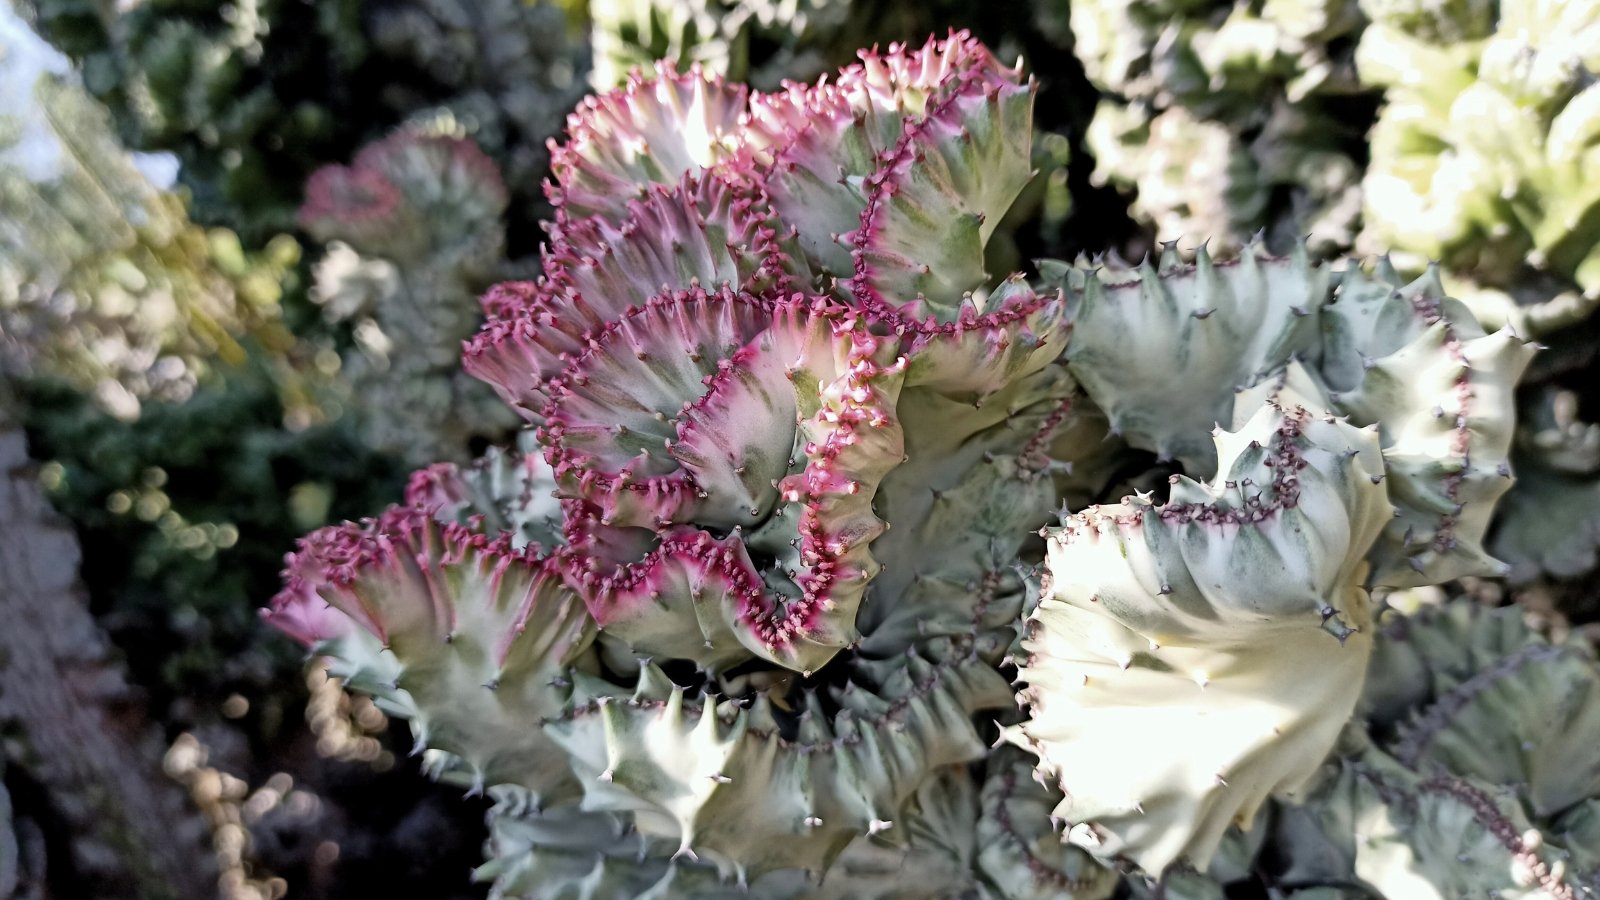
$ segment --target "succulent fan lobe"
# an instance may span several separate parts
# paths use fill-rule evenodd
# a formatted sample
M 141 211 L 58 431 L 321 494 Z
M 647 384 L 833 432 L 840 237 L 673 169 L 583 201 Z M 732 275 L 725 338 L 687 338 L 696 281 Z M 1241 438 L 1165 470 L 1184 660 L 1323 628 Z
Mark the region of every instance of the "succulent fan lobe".
M 1143 264 L 1135 271 L 1073 276 L 1072 291 L 1077 302 L 1073 339 L 1065 355 L 1075 376 L 1110 419 L 1112 430 L 1133 445 L 1179 461 L 1191 472 L 1210 473 L 1215 460 L 1209 437 L 1213 425 L 1230 420 L 1234 390 L 1254 385 L 1297 355 L 1312 355 L 1318 335 L 1316 313 L 1327 299 L 1329 273 L 1312 263 L 1301 246 L 1286 261 L 1267 257 L 1254 247 L 1246 247 L 1235 261 L 1216 264 L 1202 246 L 1190 266 L 1169 244 L 1157 265 Z M 1173 384 L 1172 371 L 1184 372 L 1182 384 Z
M 1047 557 L 1052 581 L 1026 628 L 1021 676 L 1034 717 L 1006 733 L 1012 741 L 1036 754 L 1067 795 L 1056 811 L 1075 826 L 1069 837 L 1099 856 L 1126 855 L 1152 874 L 1183 858 L 1204 869 L 1229 825 L 1247 825 L 1268 795 L 1297 789 L 1315 770 L 1355 706 L 1370 650 L 1371 602 L 1361 584 L 1365 557 L 1389 514 L 1377 436 L 1335 420 L 1316 401 L 1287 386 L 1275 389 L 1237 433 L 1218 436 L 1219 475 L 1208 485 L 1175 476 L 1171 500 L 1160 507 L 1141 497 L 1075 514 L 1051 538 Z M 1185 753 L 1173 754 L 1168 741 L 1173 733 L 1187 734 Z M 1122 759 L 1114 775 L 1091 760 Z M 1242 416 L 1254 398 L 1241 396 Z
M 751 651 L 736 629 L 741 622 L 761 605 L 764 585 L 743 546 L 735 537 L 718 541 L 706 532 L 688 528 L 666 534 L 645 558 L 608 575 L 587 578 L 581 583 L 598 625 L 639 652 L 668 658 L 692 658 L 707 671 L 717 672 L 749 659 Z
M 1082 849 L 1062 841 L 1055 829 L 1053 810 L 1061 798 L 1058 793 L 1035 781 L 1032 767 L 1018 750 L 1008 748 L 994 756 L 983 790 L 982 814 L 978 822 L 980 850 L 978 864 L 981 871 L 1004 891 L 1004 896 L 1021 900 L 1048 900 L 1065 896 L 1078 900 L 1103 900 L 1114 894 L 1120 880 L 1115 870 L 1100 865 Z
M 1339 338 L 1322 363 L 1331 386 L 1339 392 L 1338 406 L 1356 423 L 1380 426 L 1398 513 L 1374 555 L 1374 584 L 1406 588 L 1469 575 L 1498 574 L 1502 567 L 1481 546 L 1495 503 L 1512 485 L 1509 462 L 1514 416 L 1514 389 L 1536 348 L 1506 329 L 1488 336 L 1463 304 L 1446 296 L 1435 269 L 1410 284 L 1396 288 L 1384 270 L 1377 281 L 1368 281 L 1357 272 L 1346 273 L 1337 301 L 1326 310 L 1329 331 Z
M 952 93 L 968 88 L 975 79 L 993 83 L 1006 77 L 984 45 L 964 33 L 953 33 L 944 40 L 930 41 L 918 50 L 894 43 L 884 54 L 863 50 L 860 63 L 842 70 L 836 80 L 811 86 L 788 85 L 784 91 L 752 96 L 745 150 L 781 219 L 796 226 L 799 243 L 822 270 L 843 278 L 855 270 L 849 234 L 858 228 L 870 193 L 863 182 L 895 154 L 906 133 L 948 100 Z M 1012 139 L 1029 140 L 1026 131 Z
M 552 549 L 564 543 L 562 510 L 555 492 L 554 476 L 531 432 L 524 432 L 515 451 L 492 448 L 468 467 L 450 463 L 436 464 L 415 472 L 408 481 L 403 505 L 431 510 L 437 520 L 471 526 L 489 534 L 509 533 L 513 550 L 522 550 L 531 543 Z
M 989 650 L 1001 650 L 1009 640 L 1010 624 L 1021 612 L 1022 589 L 1014 569 L 1019 549 L 1039 524 L 1047 520 L 1058 499 L 1043 448 L 1072 418 L 1071 381 L 1061 366 L 1052 365 L 1019 379 L 975 406 L 968 396 L 948 395 L 922 386 L 904 389 L 898 411 L 906 436 L 906 461 L 889 473 L 880 489 L 879 515 L 899 525 L 872 543 L 872 552 L 885 566 L 857 620 L 864 635 L 860 651 L 873 657 L 894 654 L 930 635 L 1005 635 Z
M 841 335 L 849 343 L 836 378 L 820 382 L 815 411 L 800 422 L 802 471 L 786 478 L 778 485 L 784 502 L 798 509 L 796 527 L 798 568 L 790 576 L 800 595 L 795 605 L 802 615 L 828 623 L 820 650 L 828 655 L 850 644 L 859 636 L 854 624 L 866 587 L 881 569 L 868 547 L 888 526 L 877 516 L 873 502 L 883 478 L 904 458 L 904 433 L 894 414 L 906 367 L 905 357 L 893 356 L 894 344 L 850 328 Z M 818 623 L 799 622 L 807 627 L 798 636 L 814 642 Z M 768 640 L 793 641 L 793 637 L 780 629 Z
M 755 95 L 751 102 L 747 155 L 759 173 L 775 213 L 795 228 L 798 246 L 821 271 L 838 277 L 850 271 L 851 257 L 842 236 L 854 227 L 865 201 L 857 182 L 876 167 L 881 150 L 873 146 L 868 131 L 860 127 L 864 122 L 841 85 L 824 83 L 814 86 L 790 85 L 783 93 Z
M 865 180 L 868 198 L 855 236 L 853 292 L 858 303 L 875 312 L 894 310 L 910 319 L 957 320 L 988 279 L 983 267 L 985 246 L 995 227 L 1031 176 L 1032 86 L 1012 82 L 1015 73 L 978 67 L 964 73 L 948 94 L 919 121 L 910 122 L 884 163 Z
M 546 276 L 537 284 L 502 285 L 483 298 L 490 322 L 465 348 L 464 369 L 487 382 L 528 420 L 538 425 L 551 398 L 552 382 L 605 332 L 635 308 L 666 292 L 703 290 L 714 294 L 725 288 L 763 297 L 786 295 L 797 267 L 779 246 L 770 217 L 761 209 L 759 193 L 742 190 L 716 174 L 683 177 L 673 185 L 643 185 L 640 197 L 628 202 L 620 222 L 599 215 L 567 223 L 550 251 Z
M 306 538 L 289 562 L 290 571 L 305 573 L 275 599 L 268 621 L 304 622 L 320 604 L 347 616 L 344 623 L 328 622 L 314 635 L 313 651 L 351 662 L 378 657 L 390 680 L 379 684 L 369 675 L 360 682 L 411 719 L 419 740 L 460 760 L 464 776 L 474 784 L 516 782 L 547 799 L 569 798 L 575 786 L 566 774 L 547 765 L 552 746 L 536 736 L 540 720 L 559 711 L 567 700 L 559 678 L 578 663 L 595 632 L 582 603 L 565 585 L 554 557 L 541 557 L 537 546 L 512 551 L 509 534 L 494 539 L 455 523 L 437 524 L 430 511 L 419 507 L 394 507 L 362 525 L 331 526 Z
M 687 519 L 695 513 L 701 491 L 671 456 L 680 417 L 737 352 L 769 327 L 773 312 L 770 302 L 726 289 L 711 294 L 699 288 L 661 295 L 633 308 L 592 336 L 587 351 L 570 363 L 550 392 L 539 434 L 562 492 L 598 505 L 606 524 L 649 527 Z
M 737 144 L 740 120 L 747 105 L 747 88 L 710 76 L 696 66 L 681 74 L 668 63 L 659 63 L 653 78 L 635 72 L 626 85 L 602 96 L 586 98 L 568 119 L 569 141 L 563 144 L 550 140 L 553 181 L 545 189 L 562 222 L 597 215 L 618 219 L 625 213 L 625 204 L 651 183 L 671 184 L 687 174 L 696 175 L 732 157 Z
M 879 568 L 865 549 L 884 527 L 871 511 L 878 483 L 902 456 L 893 410 L 904 363 L 887 357 L 893 343 L 866 335 L 854 321 L 822 302 L 784 307 L 764 341 L 743 347 L 766 362 L 744 368 L 745 377 L 722 377 L 728 369 L 706 376 L 708 388 L 749 398 L 752 377 L 766 375 L 759 392 L 782 400 L 766 410 L 736 410 L 748 418 L 718 423 L 712 403 L 689 403 L 678 432 L 692 438 L 686 459 L 692 468 L 651 482 L 602 485 L 604 476 L 585 471 L 572 479 L 562 472 L 568 461 L 557 457 L 557 476 L 571 493 L 594 505 L 601 526 L 665 528 L 676 513 L 699 526 L 722 521 L 728 526 L 766 522 L 760 529 L 783 535 L 793 551 L 780 571 L 758 578 L 739 532 L 718 543 L 693 526 L 665 532 L 640 560 L 592 570 L 582 578 L 596 618 L 646 652 L 667 653 L 693 648 L 725 651 L 730 631 L 749 652 L 797 670 L 812 671 L 855 640 L 855 610 L 867 583 Z M 771 485 L 749 509 L 737 506 L 744 491 L 712 497 L 699 483 L 694 470 L 714 476 L 716 483 Z M 680 505 L 633 508 L 612 500 L 639 486 L 645 490 L 641 504 L 665 495 L 655 487 L 668 478 Z M 700 453 L 694 429 L 719 426 L 720 454 Z M 720 572 L 707 599 L 703 580 L 713 569 Z M 561 434 L 549 440 L 553 452 L 561 452 Z M 735 439 L 741 432 L 751 440 L 747 446 Z

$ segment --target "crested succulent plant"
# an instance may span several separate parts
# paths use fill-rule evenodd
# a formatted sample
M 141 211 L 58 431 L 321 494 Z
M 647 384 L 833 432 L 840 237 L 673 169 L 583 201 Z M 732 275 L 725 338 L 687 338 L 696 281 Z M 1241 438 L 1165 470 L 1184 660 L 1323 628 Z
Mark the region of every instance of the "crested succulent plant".
M 487 878 L 496 896 L 1027 897 L 1109 898 L 1123 878 L 1108 862 L 1207 884 L 1249 877 L 1267 828 L 1231 832 L 1276 798 L 1305 796 L 1361 701 L 1381 591 L 1500 570 L 1481 547 L 1490 512 L 1510 481 L 1511 393 L 1533 349 L 1509 331 L 1488 334 L 1432 271 L 1407 284 L 1389 267 L 1319 266 L 1303 244 L 1281 258 L 1249 245 L 1230 263 L 1173 249 L 1135 270 L 1044 262 L 1036 279 L 987 273 L 984 250 L 1031 175 L 1032 87 L 967 34 L 891 48 L 818 83 L 764 94 L 665 64 L 579 106 L 553 156 L 551 243 L 541 279 L 493 287 L 463 362 L 530 425 L 519 451 L 419 471 L 400 506 L 302 539 L 266 618 L 328 660 L 333 673 L 409 722 L 434 774 L 495 798 Z M 1160 486 L 1168 489 L 1102 504 L 1110 485 Z
M 472 783 L 515 787 L 535 809 L 576 803 L 604 829 L 630 824 L 647 858 L 689 882 L 713 874 L 753 882 L 782 869 L 868 878 L 874 844 L 906 853 L 919 793 L 939 770 L 975 796 L 964 767 L 987 753 L 971 714 L 1010 703 L 996 666 L 1022 598 L 1016 551 L 1057 496 L 1049 444 L 1077 426 L 1074 385 L 1057 362 L 1066 335 L 1061 298 L 1012 279 L 993 284 L 982 269 L 986 237 L 1030 177 L 1031 88 L 966 36 L 944 41 L 868 57 L 824 87 L 757 96 L 699 73 L 663 70 L 583 105 L 555 157 L 553 244 L 540 282 L 502 285 L 484 299 L 491 320 L 467 348 L 466 364 L 530 422 L 544 463 L 514 463 L 513 492 L 561 497 L 544 545 L 491 536 L 463 475 L 436 466 L 415 481 L 410 502 L 371 523 L 314 535 L 297 554 L 271 618 L 342 661 L 339 672 L 409 718 L 442 772 Z M 601 864 L 625 884 L 652 875 L 631 854 Z M 555 867 L 557 847 L 533 847 L 523 865 Z M 943 547 L 940 567 L 920 563 L 930 544 Z M 975 607 L 968 584 L 988 597 Z
M 1397 261 L 1417 268 L 1425 258 L 1440 261 L 1452 286 L 1486 321 L 1494 318 L 1550 345 L 1527 395 L 1515 462 L 1526 478 L 1509 499 L 1493 545 L 1513 567 L 1514 582 L 1575 576 L 1594 560 L 1596 472 L 1580 463 L 1582 424 L 1552 422 L 1551 398 L 1582 382 L 1581 371 L 1592 364 L 1595 327 L 1591 317 L 1600 300 L 1600 194 L 1584 174 L 1596 160 L 1600 99 L 1594 76 L 1600 72 L 1600 3 L 1363 3 L 1372 23 L 1362 35 L 1356 58 L 1363 82 L 1384 88 L 1384 105 L 1372 133 L 1372 161 L 1365 178 L 1364 245 L 1394 249 Z
M 1377 651 L 1363 704 L 1369 711 L 1369 732 L 1353 725 L 1338 754 L 1323 770 L 1304 807 L 1284 810 L 1274 827 L 1287 859 L 1287 880 L 1359 883 L 1387 897 L 1439 898 L 1476 895 L 1552 898 L 1584 897 L 1600 888 L 1591 819 L 1600 776 L 1590 749 L 1600 723 L 1600 675 L 1591 647 L 1579 641 L 1552 643 L 1530 630 L 1515 609 L 1487 610 L 1463 600 L 1410 616 L 1389 618 L 1377 634 Z
M 1212 898 L 1269 886 L 1268 896 L 1302 898 L 1586 897 L 1597 889 L 1593 826 L 1597 769 L 1586 751 L 1600 713 L 1593 649 L 1581 641 L 1549 642 L 1529 628 L 1515 609 L 1490 610 L 1463 599 L 1405 617 L 1389 611 L 1368 637 L 1374 651 L 1358 717 L 1338 739 L 1333 755 L 1311 775 L 1297 802 L 1277 802 L 1247 830 L 1229 829 L 1208 869 L 1174 866 L 1153 890 L 1134 883 L 1134 897 Z
M 1140 498 L 1079 513 L 1052 539 L 1048 559 L 1051 583 L 1031 620 L 1023 672 L 1033 717 L 1014 731 L 1016 741 L 1035 751 L 1069 796 L 1056 811 L 1082 829 L 1072 839 L 1102 852 L 1128 855 L 1148 871 L 1159 872 L 1181 857 L 1206 866 L 1230 824 L 1248 823 L 1269 795 L 1295 791 L 1312 773 L 1355 707 L 1370 650 L 1371 602 L 1362 584 L 1367 556 L 1389 513 L 1378 436 L 1331 417 L 1323 405 L 1288 388 L 1273 391 L 1263 405 L 1248 393 L 1240 400 L 1248 419 L 1237 432 L 1219 435 L 1217 477 L 1209 485 L 1180 478 L 1165 505 Z M 1160 737 L 1172 731 L 1207 734 L 1204 744 L 1174 755 Z M 1284 677 L 1303 665 L 1318 673 L 1315 679 Z M 1114 775 L 1096 760 L 1120 759 Z M 1160 709 L 1163 715 L 1138 714 L 1142 706 Z
M 1201 252 L 1191 266 L 1173 255 L 1133 273 L 1071 278 L 1086 283 L 1067 359 L 1089 394 L 1132 445 L 1179 459 L 1188 471 L 1214 473 L 1204 482 L 1175 474 L 1165 503 L 1143 495 L 1077 512 L 1049 537 L 1049 588 L 1026 622 L 1021 670 L 1033 716 L 1007 733 L 1013 741 L 1036 752 L 1067 795 L 1057 813 L 1081 825 L 1069 838 L 1100 853 L 1126 856 L 1156 873 L 1181 858 L 1204 870 L 1229 824 L 1248 825 L 1267 796 L 1292 795 L 1312 776 L 1355 706 L 1371 649 L 1372 587 L 1403 587 L 1500 570 L 1481 548 L 1490 510 L 1510 483 L 1511 393 L 1533 348 L 1507 331 L 1486 336 L 1461 304 L 1443 295 L 1435 272 L 1404 286 L 1383 266 L 1371 276 L 1351 266 L 1330 293 L 1327 273 L 1303 257 L 1263 262 L 1248 248 L 1239 262 L 1221 267 Z M 1190 716 L 1207 743 L 1197 752 L 1163 753 L 1159 737 Z M 1155 378 L 1172 360 L 1209 377 L 1156 389 Z M 1116 340 L 1138 333 L 1160 353 L 1118 353 Z M 1215 431 L 1215 455 L 1193 438 L 1210 422 L 1231 422 L 1232 432 Z M 1089 759 L 1139 759 L 1112 775 Z
M 329 320 L 353 322 L 357 348 L 347 356 L 347 387 L 362 400 L 358 406 L 370 445 L 418 464 L 440 458 L 465 458 L 472 437 L 501 438 L 516 421 L 483 385 L 460 373 L 459 343 L 473 333 L 482 318 L 475 297 L 494 277 L 504 253 L 507 191 L 495 164 L 470 140 L 404 129 L 363 149 L 350 166 L 330 165 L 312 174 L 300 215 L 301 227 L 331 249 L 317 267 L 313 295 Z

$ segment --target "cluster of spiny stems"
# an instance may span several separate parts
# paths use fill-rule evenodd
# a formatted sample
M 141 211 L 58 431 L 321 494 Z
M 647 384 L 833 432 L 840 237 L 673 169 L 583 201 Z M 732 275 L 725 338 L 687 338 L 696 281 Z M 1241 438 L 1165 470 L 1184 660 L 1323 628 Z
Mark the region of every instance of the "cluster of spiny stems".
M 409 721 L 434 773 L 496 797 L 487 877 L 500 897 L 771 896 L 1106 897 L 1147 877 L 1217 878 L 1263 807 L 1320 790 L 1341 732 L 1361 729 L 1364 681 L 1379 642 L 1373 593 L 1497 571 L 1480 544 L 1496 499 L 1507 489 L 1512 390 L 1532 350 L 1510 333 L 1487 334 L 1431 273 L 1406 284 L 1388 266 L 1331 268 L 1249 247 L 1230 262 L 1169 252 L 1135 269 L 1041 262 L 1036 274 L 993 277 L 984 250 L 1031 176 L 1033 86 L 964 33 L 923 45 L 868 53 L 832 78 L 767 94 L 665 67 L 581 104 L 553 155 L 553 220 L 542 279 L 493 288 L 463 361 L 530 425 L 520 449 L 418 472 L 401 506 L 303 539 L 267 618 L 326 658 L 335 673 Z M 1301 885 L 1391 884 L 1383 873 L 1439 865 L 1460 836 L 1444 830 L 1380 865 L 1358 852 Z M 1367 774 L 1394 765 L 1388 802 L 1432 828 L 1430 783 L 1372 745 L 1343 763 Z M 1301 848 L 1340 838 L 1340 820 L 1308 819 L 1284 844 Z

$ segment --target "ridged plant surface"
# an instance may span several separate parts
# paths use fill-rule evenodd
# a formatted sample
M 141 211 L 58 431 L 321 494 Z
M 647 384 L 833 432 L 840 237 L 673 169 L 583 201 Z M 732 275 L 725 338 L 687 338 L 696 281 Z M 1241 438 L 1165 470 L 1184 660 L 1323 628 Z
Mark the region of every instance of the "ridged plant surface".
M 1568 690 L 1564 718 L 1485 716 L 1553 754 L 1535 767 L 1453 736 L 1488 729 L 1460 702 L 1417 693 L 1372 723 L 1368 669 L 1391 661 L 1382 595 L 1503 570 L 1483 546 L 1494 505 L 1512 483 L 1513 391 L 1534 350 L 1511 330 L 1489 331 L 1429 272 L 1407 281 L 1386 264 L 1318 265 L 1302 243 L 1280 258 L 1250 243 L 1230 260 L 1173 248 L 1137 267 L 1041 261 L 1036 276 L 985 271 L 985 247 L 1031 177 L 1033 86 L 964 33 L 923 45 L 869 52 L 831 78 L 767 94 L 666 64 L 580 104 L 552 158 L 550 242 L 541 278 L 491 288 L 463 363 L 528 424 L 518 451 L 419 471 L 402 503 L 370 520 L 320 530 L 301 541 L 267 617 L 411 726 L 434 774 L 496 798 L 485 878 L 497 897 L 1107 897 L 1164 878 L 1199 897 L 1312 855 L 1322 869 L 1282 885 L 1281 896 L 1335 897 L 1358 882 L 1403 898 L 1411 877 L 1454 852 L 1467 819 L 1490 828 L 1497 854 L 1456 872 L 1467 894 L 1502 877 L 1560 896 L 1577 881 L 1516 828 L 1531 816 L 1578 830 L 1595 787 L 1571 768 L 1595 698 Z M 1321 815 L 1345 815 L 1326 766 L 1374 772 L 1394 810 L 1384 850 L 1335 856 Z M 1537 679 L 1508 685 L 1505 703 L 1543 710 L 1556 700 Z M 1593 660 L 1576 653 L 1553 678 L 1593 679 Z

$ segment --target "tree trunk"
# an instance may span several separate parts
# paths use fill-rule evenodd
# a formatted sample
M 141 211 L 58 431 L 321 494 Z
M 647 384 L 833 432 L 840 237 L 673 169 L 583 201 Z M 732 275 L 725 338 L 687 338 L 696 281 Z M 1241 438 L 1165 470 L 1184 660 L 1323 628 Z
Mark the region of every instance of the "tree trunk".
M 18 774 L 47 799 L 43 810 L 13 789 L 11 802 L 19 836 L 28 817 L 54 822 L 68 847 L 51 846 L 50 881 L 67 871 L 71 885 L 42 884 L 45 873 L 32 870 L 12 852 L 11 878 L 0 872 L 0 900 L 11 890 L 22 896 L 116 900 L 195 900 L 218 896 L 217 880 L 205 826 L 183 788 L 162 773 L 163 741 L 135 701 L 112 648 L 92 618 L 77 574 L 80 556 L 75 534 L 51 509 L 31 470 L 24 436 L 0 399 L 0 744 L 9 763 L 8 781 Z M 0 870 L 6 870 L 7 847 L 0 847 Z

